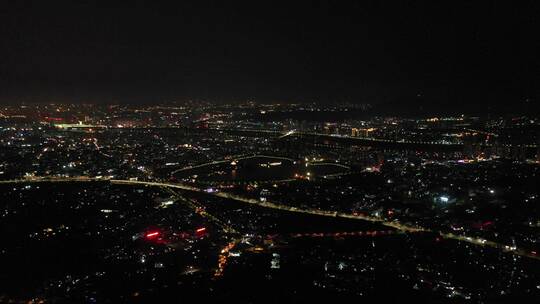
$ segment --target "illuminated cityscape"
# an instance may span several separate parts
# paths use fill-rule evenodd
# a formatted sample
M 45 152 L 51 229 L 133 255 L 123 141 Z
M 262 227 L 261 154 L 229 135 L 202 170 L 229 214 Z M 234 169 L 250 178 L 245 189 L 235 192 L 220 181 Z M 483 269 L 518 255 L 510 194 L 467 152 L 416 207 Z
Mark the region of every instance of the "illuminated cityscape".
M 430 300 L 457 299 L 479 301 L 507 297 L 536 296 L 540 295 L 539 274 L 533 270 L 539 262 L 540 199 L 537 118 L 428 117 L 423 119 L 375 118 L 363 120 L 349 119 L 338 122 L 299 121 L 293 118 L 305 112 L 328 111 L 338 115 L 352 110 L 345 107 L 324 108 L 316 105 L 268 104 L 211 105 L 197 108 L 189 105 L 133 106 L 47 104 L 2 107 L 1 138 L 2 230 L 6 232 L 2 253 L 5 298 L 35 292 L 35 300 L 59 297 L 72 300 L 107 299 L 132 300 L 167 299 L 186 287 L 198 297 L 236 297 L 239 293 L 248 301 L 271 286 L 282 291 L 276 298 L 304 293 L 326 297 L 383 297 L 387 280 L 394 282 L 409 297 Z M 288 112 L 292 118 L 275 120 L 260 117 Z M 241 286 L 256 280 L 259 288 L 246 293 Z M 293 288 L 287 278 L 292 275 L 300 280 Z M 476 281 L 468 280 L 472 272 Z
M 471 54 L 497 45 L 489 39 L 499 28 L 491 19 L 507 10 L 493 4 L 493 16 L 471 17 L 484 6 L 470 5 L 471 13 L 456 13 L 457 8 L 406 4 L 359 4 L 341 7 L 325 1 L 289 7 L 288 14 L 281 6 L 197 7 L 181 4 L 170 8 L 156 7 L 144 0 L 137 8 L 101 7 L 88 4 L 42 6 L 29 2 L 29 8 L 13 5 L 2 16 L 15 48 L 1 51 L 8 61 L 0 95 L 0 226 L 3 238 L 0 248 L 0 303 L 167 303 L 187 301 L 237 303 L 315 303 L 376 301 L 387 303 L 537 303 L 540 298 L 540 111 L 537 103 L 539 74 L 521 67 L 535 54 L 530 66 L 539 66 L 534 47 L 515 56 L 516 64 L 501 61 L 500 67 L 512 80 L 482 69 L 487 62 L 460 54 L 460 46 L 472 46 Z M 475 37 L 484 43 L 468 41 L 468 27 L 456 23 L 451 30 L 435 16 L 463 17 L 467 25 L 489 24 L 489 29 L 475 28 Z M 532 10 L 516 13 L 520 22 L 534 24 Z M 49 24 L 41 9 L 60 19 Z M 401 20 L 403 9 L 419 21 Z M 389 30 L 380 24 L 379 16 L 388 16 Z M 492 50 L 490 60 L 506 57 Z M 456 50 L 446 46 L 447 38 L 457 45 Z M 402 41 L 395 52 L 383 51 Z M 195 12 L 204 12 L 202 19 L 193 18 Z M 473 64 L 463 73 L 461 64 Z M 473 87 L 467 77 L 479 79 Z M 501 32 L 508 39 L 516 33 Z M 445 51 L 433 57 L 437 47 Z M 389 44 L 377 48 L 382 39 Z

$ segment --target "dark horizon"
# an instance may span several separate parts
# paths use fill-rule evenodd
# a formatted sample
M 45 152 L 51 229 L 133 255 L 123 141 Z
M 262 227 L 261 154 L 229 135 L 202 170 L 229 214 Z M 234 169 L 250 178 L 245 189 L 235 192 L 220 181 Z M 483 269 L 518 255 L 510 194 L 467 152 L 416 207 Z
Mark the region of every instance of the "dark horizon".
M 148 1 L 138 1 L 133 7 L 125 8 L 106 4 L 57 2 L 53 4 L 27 1 L 4 5 L 0 15 L 4 46 L 0 50 L 2 61 L 0 103 L 38 102 L 159 103 L 174 100 L 207 100 L 216 102 L 247 101 L 397 104 L 402 107 L 417 107 L 426 104 L 444 111 L 449 107 L 500 108 L 537 106 L 540 75 L 538 20 L 539 6 L 532 1 L 518 4 L 453 2 L 444 5 L 425 2 L 380 3 L 376 1 L 348 4 L 335 4 L 325 1 L 310 3 L 205 3 L 196 5 L 177 2 L 174 6 L 160 7 Z

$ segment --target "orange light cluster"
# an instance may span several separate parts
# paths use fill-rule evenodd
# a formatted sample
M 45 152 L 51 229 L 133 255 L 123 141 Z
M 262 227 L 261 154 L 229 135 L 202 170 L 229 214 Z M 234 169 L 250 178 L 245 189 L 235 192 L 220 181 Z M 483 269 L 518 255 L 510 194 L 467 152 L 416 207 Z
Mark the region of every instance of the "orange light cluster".
M 218 269 L 217 267 L 215 274 L 214 272 L 214 277 L 217 278 L 223 276 L 223 274 L 227 261 L 229 255 L 229 251 L 233 249 L 236 245 L 238 241 L 233 241 L 229 243 L 222 249 L 218 259 Z

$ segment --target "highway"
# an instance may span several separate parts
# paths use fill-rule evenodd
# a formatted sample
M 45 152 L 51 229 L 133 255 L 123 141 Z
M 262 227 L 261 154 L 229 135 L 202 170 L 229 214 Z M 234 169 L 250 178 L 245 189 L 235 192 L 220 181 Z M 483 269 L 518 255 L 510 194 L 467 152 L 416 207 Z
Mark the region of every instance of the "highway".
M 139 130 L 156 129 L 154 130 L 165 129 L 174 129 L 188 131 L 195 131 L 199 132 L 203 131 L 220 132 L 233 132 L 249 134 L 249 133 L 265 135 L 269 135 L 279 139 L 294 136 L 310 136 L 323 138 L 346 139 L 356 141 L 367 145 L 380 143 L 393 144 L 401 146 L 406 145 L 419 145 L 431 147 L 446 147 L 461 148 L 465 145 L 461 143 L 454 143 L 443 141 L 427 141 L 401 140 L 385 139 L 369 137 L 355 137 L 344 135 L 336 135 L 312 132 L 302 132 L 294 130 L 285 132 L 276 130 L 256 129 L 232 129 L 226 128 L 220 129 L 216 128 L 204 129 L 197 129 L 181 127 L 129 127 L 106 126 L 100 125 L 95 126 L 87 125 L 80 125 L 75 124 L 71 125 L 56 125 L 61 129 L 101 129 L 114 130 L 118 129 Z M 522 144 L 517 145 L 507 144 L 501 145 L 504 147 L 515 147 L 538 148 L 538 144 L 534 143 Z M 467 129 L 465 127 L 464 131 L 481 133 L 482 134 L 497 136 L 497 134 L 479 130 Z M 483 144 L 484 147 L 491 147 L 491 144 Z
M 149 130 L 173 129 L 182 131 L 209 132 L 244 134 L 241 136 L 270 136 L 277 139 L 281 139 L 289 137 L 308 137 L 324 139 L 335 139 L 343 141 L 347 141 L 354 145 L 369 146 L 379 146 L 391 149 L 422 149 L 439 150 L 437 149 L 456 151 L 462 151 L 465 146 L 463 143 L 456 143 L 445 141 L 432 141 L 402 140 L 388 139 L 369 137 L 354 137 L 346 135 L 341 135 L 310 132 L 301 132 L 296 130 L 284 132 L 283 131 L 259 129 L 232 129 L 228 128 L 218 129 L 216 128 L 202 129 L 179 127 L 131 127 L 99 126 L 75 125 L 56 126 L 61 129 L 97 129 L 114 130 L 118 129 L 123 130 Z M 516 148 L 537 149 L 539 144 L 533 143 L 525 144 L 501 144 L 500 147 L 509 148 Z M 484 131 L 468 129 L 462 129 L 463 131 L 472 132 L 476 132 L 488 135 L 492 134 L 496 136 L 495 134 Z M 485 148 L 493 147 L 493 144 L 485 144 L 480 145 Z
M 505 252 L 533 259 L 540 260 L 540 257 L 534 252 L 529 251 L 525 249 L 480 238 L 441 232 L 413 225 L 400 223 L 397 221 L 389 221 L 376 217 L 358 214 L 341 213 L 314 209 L 306 209 L 298 208 L 274 202 L 262 201 L 224 192 L 208 192 L 204 189 L 188 185 L 177 183 L 169 183 L 149 181 L 120 180 L 116 179 L 103 179 L 84 177 L 63 178 L 33 177 L 33 178 L 14 180 L 6 180 L 0 181 L 0 184 L 44 182 L 108 182 L 114 185 L 150 186 L 177 189 L 194 192 L 203 193 L 208 195 L 232 200 L 243 203 L 262 207 L 290 212 L 323 216 L 338 218 L 343 218 L 366 221 L 376 223 L 408 233 L 423 232 L 435 233 L 446 239 L 454 240 L 484 247 L 490 247 Z
M 386 139 L 370 137 L 354 137 L 346 135 L 337 135 L 312 132 L 302 132 L 294 130 L 293 131 L 283 132 L 274 130 L 254 129 L 206 129 L 207 131 L 222 132 L 227 133 L 225 132 L 252 134 L 269 135 L 280 139 L 288 137 L 316 137 L 324 139 L 333 139 L 350 140 L 350 141 L 365 145 L 375 145 L 379 144 L 392 145 L 399 147 L 419 146 L 437 148 L 442 148 L 463 149 L 464 145 L 463 143 L 455 143 L 444 141 L 428 141 L 406 140 L 402 140 Z M 539 146 L 535 143 L 518 145 L 504 144 L 501 146 L 510 148 L 513 147 L 536 148 Z M 475 130 L 462 129 L 465 131 L 481 132 L 483 134 L 496 134 Z M 483 144 L 482 147 L 491 147 L 491 144 Z

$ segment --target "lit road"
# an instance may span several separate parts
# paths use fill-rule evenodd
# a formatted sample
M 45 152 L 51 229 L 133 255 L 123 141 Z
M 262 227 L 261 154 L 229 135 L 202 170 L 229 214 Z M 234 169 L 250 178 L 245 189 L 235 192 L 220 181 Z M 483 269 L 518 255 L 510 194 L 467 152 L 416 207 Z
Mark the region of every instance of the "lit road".
M 170 187 L 160 187 L 169 193 L 174 197 L 189 207 L 193 212 L 198 214 L 204 218 L 212 222 L 221 228 L 224 232 L 234 234 L 238 234 L 240 233 L 223 221 L 213 215 L 209 213 L 200 206 L 194 201 L 190 199 L 186 198 L 175 191 Z
M 321 133 L 309 132 L 289 131 L 285 133 L 275 130 L 253 129 L 210 129 L 208 130 L 219 132 L 236 132 L 265 134 L 279 139 L 287 137 L 291 137 L 295 136 L 300 137 L 307 136 L 323 138 L 346 139 L 368 144 L 393 144 L 401 146 L 404 145 L 418 145 L 434 147 L 464 147 L 463 143 L 456 143 L 444 141 L 428 141 L 406 140 L 402 140 L 386 139 L 370 137 L 354 137 L 346 135 L 336 135 Z M 504 144 L 500 146 L 507 147 L 515 147 L 536 148 L 539 146 L 535 143 L 529 143 L 520 145 Z M 496 136 L 496 134 L 483 131 L 464 129 L 466 131 L 472 131 L 488 135 Z M 483 144 L 484 147 L 491 147 L 491 144 Z
M 196 165 L 186 167 L 175 170 L 170 173 L 170 177 L 180 172 L 189 171 L 191 170 L 203 168 L 215 165 L 223 164 L 256 158 L 261 158 L 285 160 L 286 161 L 295 162 L 295 159 L 279 156 L 274 156 L 258 154 L 253 154 L 249 155 L 239 155 L 225 158 L 227 159 L 213 161 Z M 346 165 L 334 162 L 326 162 L 320 161 L 318 162 L 307 162 L 306 165 L 313 166 L 334 166 L 349 170 L 353 169 Z M 286 179 L 269 180 L 251 181 L 261 184 L 266 184 L 285 183 L 297 181 L 299 180 L 296 178 L 284 178 Z M 341 173 L 338 173 L 323 175 L 320 176 L 320 178 L 335 178 L 351 174 L 353 172 L 345 172 Z M 230 185 L 243 184 L 246 182 L 244 181 L 232 181 L 228 182 L 222 182 Z M 199 181 L 197 182 L 202 183 L 210 184 L 213 182 Z
M 253 155 L 242 155 L 230 157 L 226 159 L 214 161 L 197 165 L 185 167 L 174 171 L 170 174 L 171 176 L 177 173 L 194 169 L 202 168 L 215 165 L 229 163 L 233 161 L 237 161 L 250 159 L 257 158 L 261 158 L 278 159 L 285 160 L 293 162 L 294 160 L 290 158 L 284 157 L 274 156 L 260 155 L 257 154 Z
M 389 221 L 380 218 L 358 214 L 352 214 L 342 213 L 312 209 L 303 209 L 272 202 L 256 200 L 229 193 L 221 192 L 208 192 L 200 188 L 178 183 L 167 183 L 147 181 L 122 180 L 110 179 L 101 179 L 85 177 L 59 178 L 37 177 L 32 178 L 16 180 L 6 180 L 0 181 L 0 184 L 22 183 L 43 182 L 90 182 L 94 181 L 109 182 L 115 185 L 137 185 L 161 187 L 176 189 L 187 191 L 202 193 L 213 196 L 262 207 L 290 212 L 323 216 L 338 218 L 344 218 L 378 223 L 382 225 L 410 233 L 419 232 L 429 232 L 439 234 L 442 238 L 454 240 L 484 247 L 489 247 L 520 256 L 540 260 L 540 257 L 534 252 L 529 251 L 525 249 L 499 243 L 481 238 L 442 232 L 408 224 L 403 224 L 396 221 Z
M 356 237 L 364 237 L 362 236 L 371 237 L 384 236 L 396 234 L 404 232 L 398 230 L 375 230 L 371 231 L 365 231 L 331 232 L 307 233 L 295 233 L 290 236 L 296 238 L 335 238 Z
M 404 140 L 397 140 L 367 137 L 355 137 L 343 135 L 333 135 L 321 133 L 292 131 L 283 132 L 275 130 L 255 129 L 231 129 L 225 128 L 221 129 L 215 128 L 205 130 L 219 132 L 230 132 L 253 133 L 268 135 L 277 138 L 282 138 L 296 136 L 313 136 L 323 138 L 337 138 L 348 139 L 369 144 L 383 143 L 401 145 L 408 145 L 408 144 L 429 146 L 434 147 L 443 147 L 448 146 L 461 147 L 465 146 L 461 143 L 454 143 L 443 141 L 426 141 Z M 186 129 L 181 127 L 129 127 L 103 126 L 79 125 L 75 124 L 69 125 L 68 124 L 62 125 L 55 125 L 60 128 L 83 129 L 107 129 L 111 130 L 118 129 L 144 130 L 151 129 Z M 514 147 L 537 148 L 539 144 L 533 143 L 519 145 L 507 144 L 500 145 L 504 147 Z M 481 133 L 482 134 L 497 136 L 498 135 L 484 131 L 468 129 L 464 129 L 465 131 Z M 483 147 L 491 147 L 491 144 L 484 144 Z
M 351 167 L 349 166 L 334 162 L 308 162 L 309 166 L 336 166 L 345 169 L 351 170 Z

